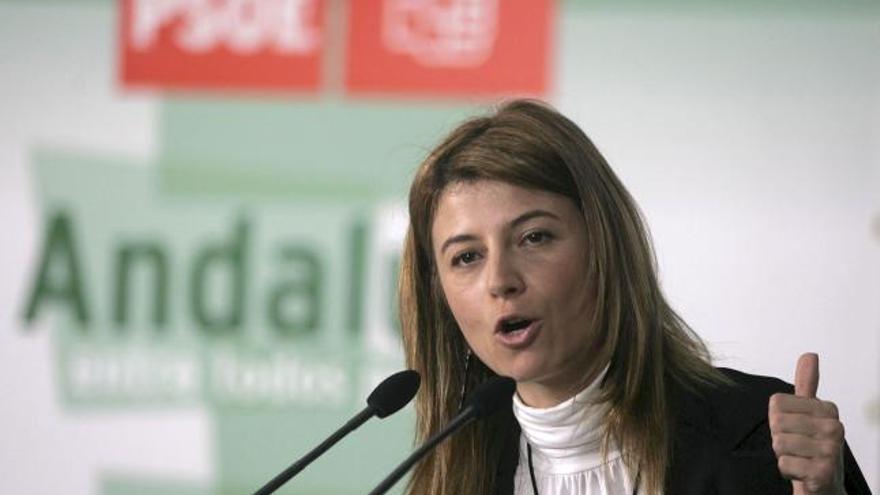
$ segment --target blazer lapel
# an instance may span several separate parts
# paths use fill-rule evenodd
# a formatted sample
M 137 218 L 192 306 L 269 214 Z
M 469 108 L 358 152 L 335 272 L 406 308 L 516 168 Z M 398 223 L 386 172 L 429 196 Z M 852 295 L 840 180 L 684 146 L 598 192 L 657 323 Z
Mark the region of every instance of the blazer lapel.
M 672 451 L 668 467 L 665 493 L 688 495 L 791 494 L 791 483 L 780 476 L 772 449 L 767 418 L 768 397 L 776 392 L 789 390 L 790 386 L 779 380 L 754 377 L 732 370 L 721 368 L 722 373 L 734 381 L 734 386 L 701 387 L 698 391 L 675 387 L 671 395 L 672 407 L 676 420 L 673 428 Z

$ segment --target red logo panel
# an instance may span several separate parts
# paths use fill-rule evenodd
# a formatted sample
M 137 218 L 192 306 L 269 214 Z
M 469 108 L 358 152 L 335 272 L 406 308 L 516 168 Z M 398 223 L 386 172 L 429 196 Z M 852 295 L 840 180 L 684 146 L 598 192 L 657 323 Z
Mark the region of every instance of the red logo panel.
M 466 95 L 479 94 L 488 96 L 514 94 L 542 95 L 547 91 L 550 68 L 554 0 L 356 0 L 349 3 L 349 36 L 347 42 L 346 86 L 351 93 L 402 93 L 432 95 Z
M 121 79 L 124 86 L 178 89 L 235 89 L 280 91 L 297 90 L 316 90 L 319 84 L 322 47 L 324 43 L 324 0 L 120 0 L 121 52 Z

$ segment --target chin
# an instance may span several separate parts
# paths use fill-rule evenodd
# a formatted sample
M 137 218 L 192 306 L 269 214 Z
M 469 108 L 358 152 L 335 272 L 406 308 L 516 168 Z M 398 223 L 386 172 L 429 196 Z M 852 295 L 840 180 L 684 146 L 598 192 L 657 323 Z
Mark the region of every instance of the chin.
M 516 356 L 518 357 L 498 367 L 500 370 L 496 372 L 497 374 L 510 377 L 518 383 L 534 381 L 547 374 L 545 367 L 543 362 L 538 362 L 531 356 Z

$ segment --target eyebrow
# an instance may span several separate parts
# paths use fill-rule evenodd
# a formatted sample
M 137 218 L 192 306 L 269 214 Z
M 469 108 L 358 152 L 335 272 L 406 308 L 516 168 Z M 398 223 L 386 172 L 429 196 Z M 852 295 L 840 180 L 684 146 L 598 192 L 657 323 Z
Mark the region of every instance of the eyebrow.
M 523 213 L 508 223 L 510 227 L 515 227 L 535 218 L 545 217 L 561 221 L 561 218 L 557 215 L 549 211 L 540 209 L 536 209 Z M 458 243 L 467 242 L 476 240 L 476 236 L 472 234 L 460 234 L 448 238 L 442 245 L 440 249 L 441 255 L 451 245 Z

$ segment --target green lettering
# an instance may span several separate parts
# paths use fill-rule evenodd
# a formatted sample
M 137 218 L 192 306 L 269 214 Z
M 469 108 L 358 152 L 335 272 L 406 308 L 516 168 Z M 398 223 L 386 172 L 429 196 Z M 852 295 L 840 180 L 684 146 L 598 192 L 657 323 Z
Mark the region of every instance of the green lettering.
M 320 295 L 322 282 L 322 270 L 320 262 L 313 252 L 302 248 L 294 247 L 286 247 L 281 250 L 280 257 L 285 264 L 293 267 L 296 275 L 275 285 L 270 292 L 268 300 L 268 310 L 269 322 L 278 333 L 287 336 L 314 332 L 320 323 L 321 311 Z
M 244 219 L 239 219 L 232 237 L 227 243 L 205 247 L 195 258 L 190 284 L 190 301 L 194 319 L 204 330 L 217 334 L 229 333 L 240 328 L 245 315 L 245 276 L 247 272 L 245 266 L 249 235 L 249 225 Z M 216 278 L 225 274 L 226 284 L 221 284 Z M 225 286 L 225 298 L 216 295 Z M 210 281 L 208 275 L 214 276 Z
M 367 228 L 363 220 L 357 220 L 352 229 L 350 236 L 350 256 L 348 294 L 348 330 L 353 334 L 361 332 L 363 323 L 363 301 L 365 281 L 365 260 L 367 233 Z
M 153 288 L 152 306 L 153 322 L 158 327 L 164 327 L 167 322 L 169 285 L 167 255 L 157 244 L 131 244 L 123 245 L 119 250 L 116 259 L 115 276 L 116 274 L 115 290 L 114 319 L 117 324 L 121 326 L 127 325 L 129 318 L 129 298 L 132 268 L 137 260 L 147 264 L 152 274 Z
M 400 336 L 401 332 L 401 324 L 398 312 L 399 308 L 397 296 L 398 294 L 398 283 L 400 267 L 400 253 L 395 253 L 390 256 L 388 262 L 389 276 L 386 290 L 388 305 L 388 320 L 389 328 L 395 330 L 395 335 Z
M 48 229 L 41 252 L 37 277 L 27 303 L 24 319 L 29 323 L 33 321 L 46 303 L 52 301 L 67 308 L 76 320 L 82 325 L 88 324 L 90 314 L 84 297 L 85 291 L 71 222 L 66 212 L 60 211 L 53 215 L 48 223 Z

